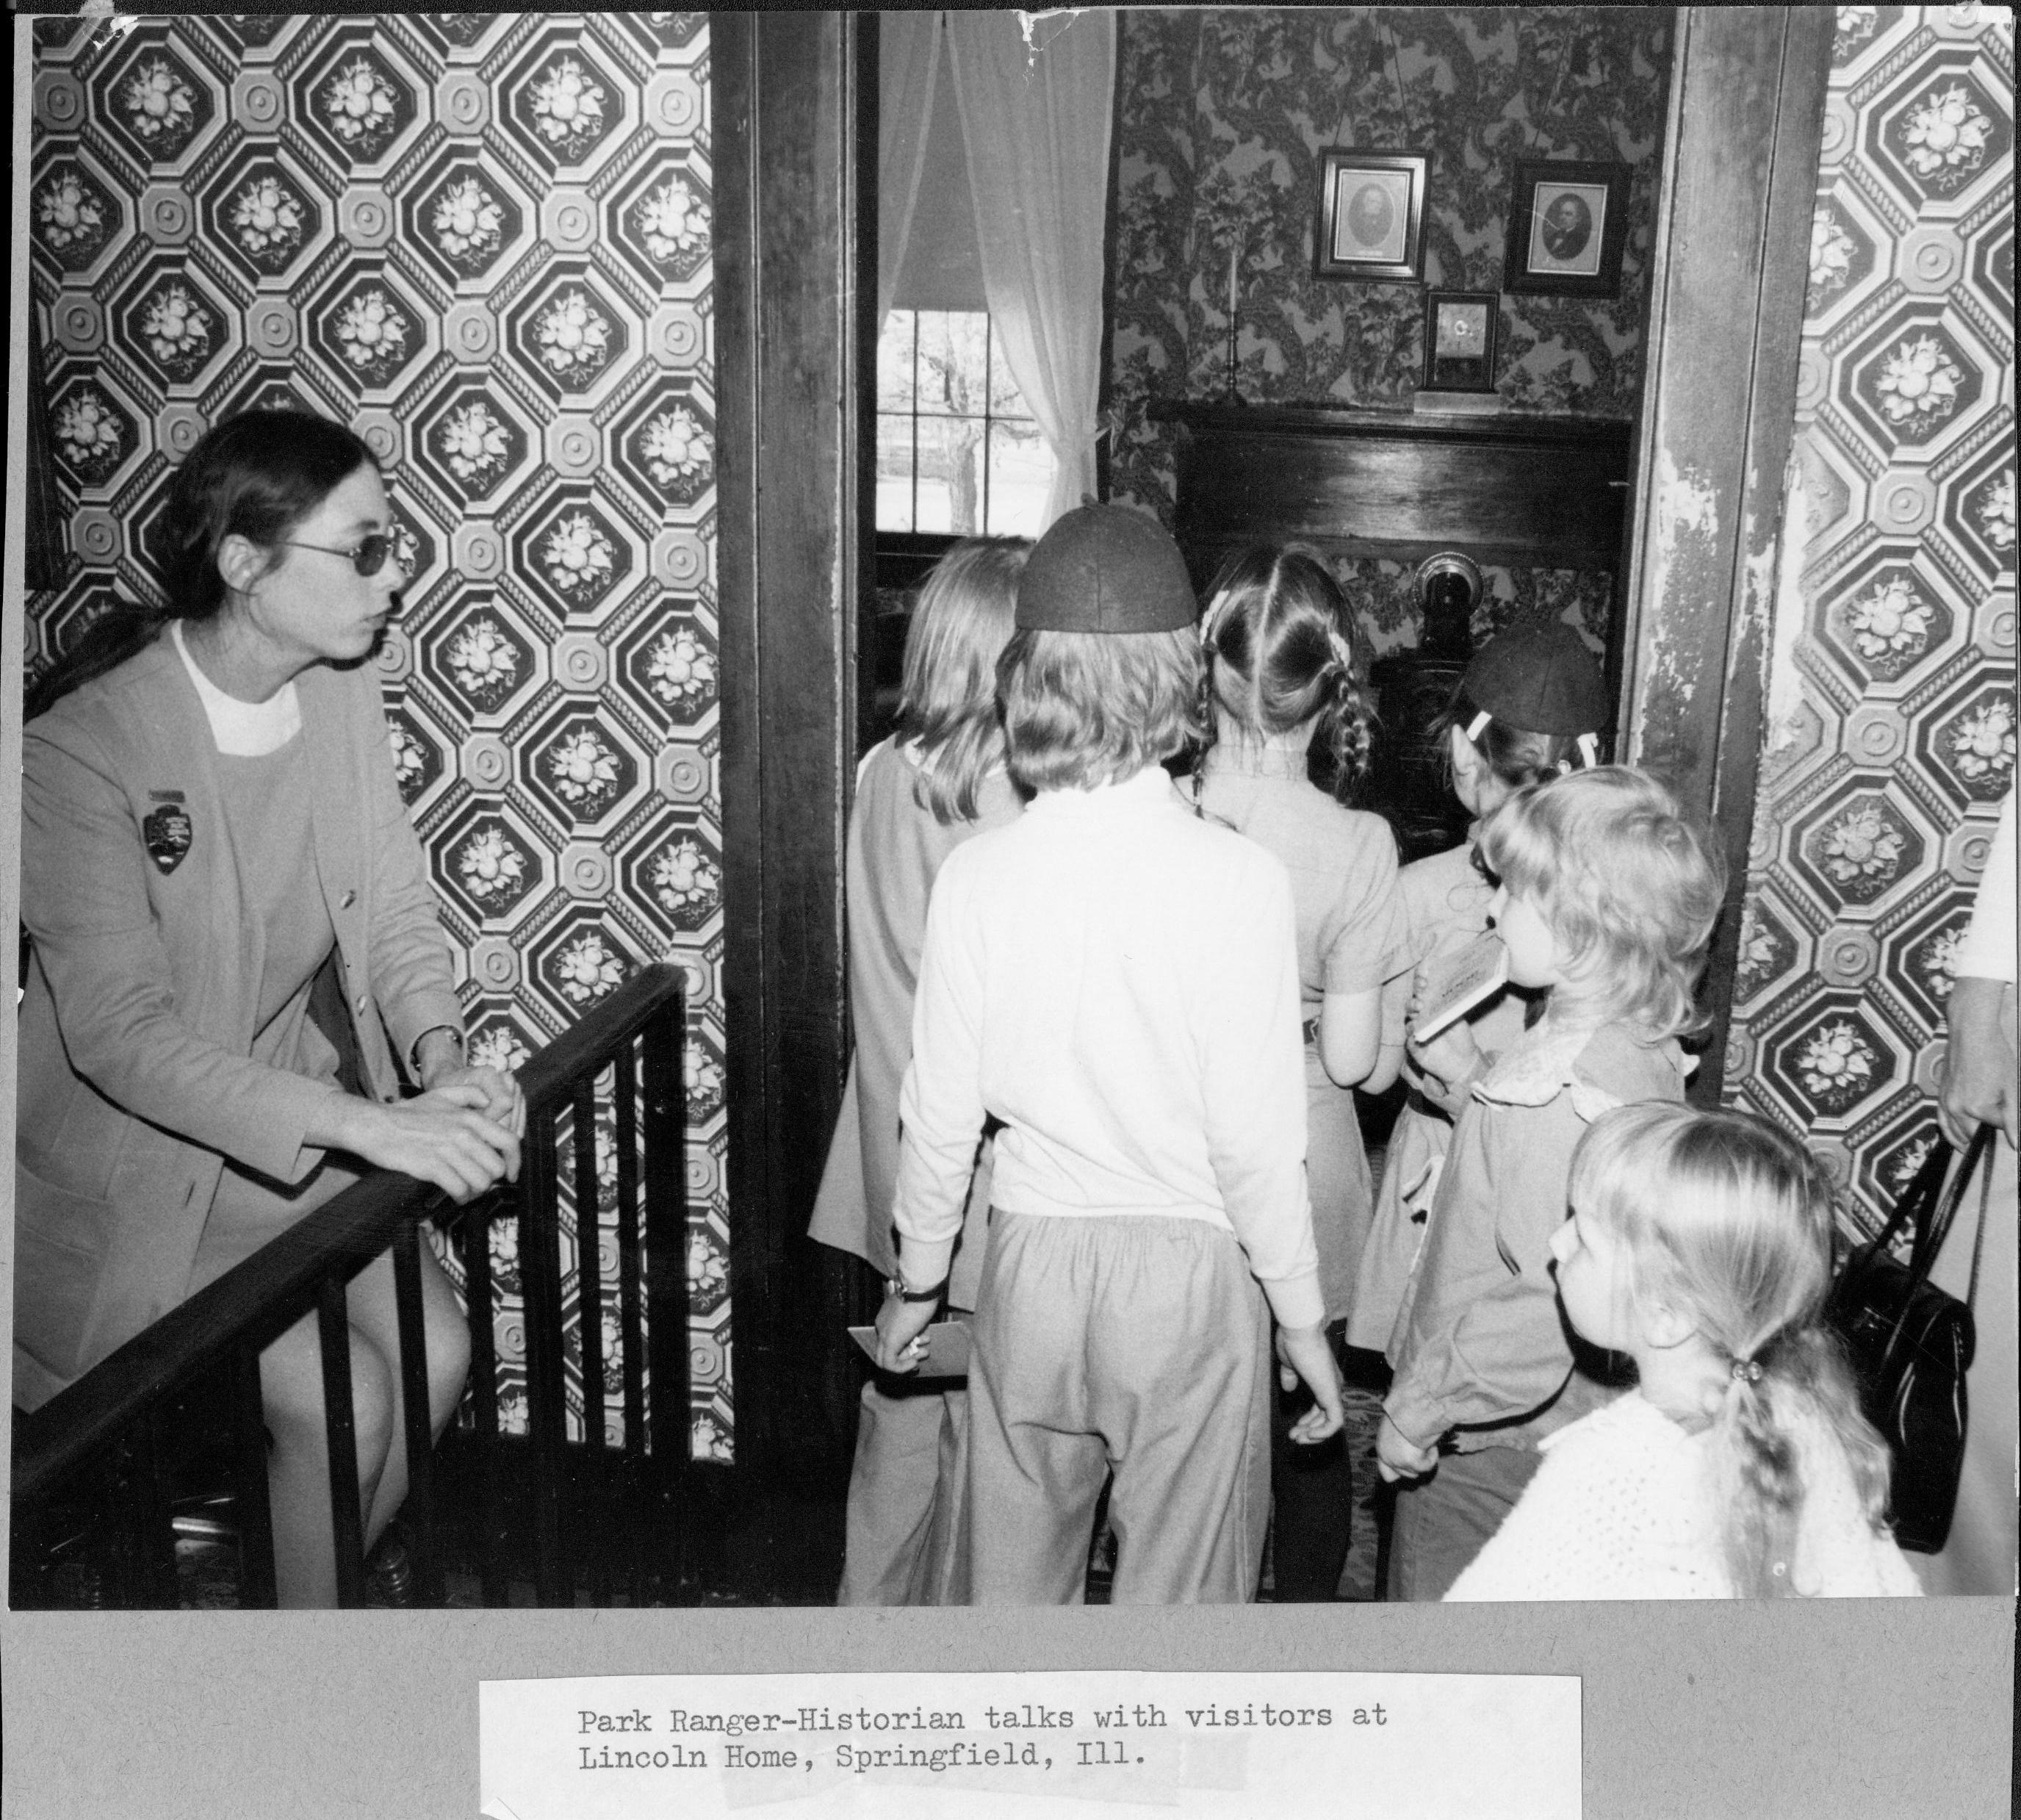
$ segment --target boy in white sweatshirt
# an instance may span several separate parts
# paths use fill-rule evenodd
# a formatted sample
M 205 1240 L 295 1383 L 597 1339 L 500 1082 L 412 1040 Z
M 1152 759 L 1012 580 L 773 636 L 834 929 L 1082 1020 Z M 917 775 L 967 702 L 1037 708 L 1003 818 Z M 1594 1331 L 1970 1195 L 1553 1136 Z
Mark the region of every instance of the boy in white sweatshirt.
M 1282 865 L 1251 841 L 1195 815 L 1160 765 L 1196 728 L 1200 697 L 1196 601 L 1177 547 L 1155 523 L 1124 508 L 1094 506 L 1065 515 L 1035 549 L 1020 579 L 1016 633 L 998 668 L 1011 776 L 1035 798 L 1019 822 L 970 841 L 949 858 L 933 889 L 916 1010 L 894 1220 L 901 1237 L 900 1280 L 879 1312 L 880 1363 L 905 1370 L 938 1303 L 985 1117 L 999 1118 L 989 1246 L 974 1322 L 964 1594 L 975 1604 L 1070 1603 L 1080 1596 L 1095 1503 L 1111 1471 L 1116 1603 L 1243 1602 L 1254 1596 L 1269 1508 L 1270 1313 L 1285 1357 L 1317 1399 L 1294 1436 L 1316 1442 L 1341 1426 L 1339 1381 L 1327 1344 L 1305 1177 L 1302 1043 L 1291 894 Z

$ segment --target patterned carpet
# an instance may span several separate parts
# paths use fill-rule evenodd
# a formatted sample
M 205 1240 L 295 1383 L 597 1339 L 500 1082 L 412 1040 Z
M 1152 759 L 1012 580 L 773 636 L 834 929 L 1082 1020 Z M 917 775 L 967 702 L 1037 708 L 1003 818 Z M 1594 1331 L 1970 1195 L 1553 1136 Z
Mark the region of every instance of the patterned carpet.
M 175 1550 L 179 1609 L 188 1610 L 232 1610 L 241 1609 L 238 1537 L 217 1525 L 206 1523 L 199 1532 L 178 1534 Z M 97 1610 L 108 1603 L 104 1576 L 89 1560 L 72 1559 L 59 1562 L 45 1574 L 39 1604 L 45 1608 Z M 403 1550 L 381 1550 L 369 1565 L 366 1607 L 376 1609 L 399 1609 L 412 1605 L 411 1579 Z M 446 1574 L 446 1605 L 475 1609 L 482 1606 L 479 1581 L 474 1574 Z
M 239 1539 L 221 1524 L 205 1523 L 200 1529 L 185 1522 L 175 1548 L 179 1607 L 185 1610 L 240 1610 Z M 32 1599 L 16 1598 L 16 1605 L 71 1610 L 101 1610 L 108 1603 L 103 1575 L 84 1559 L 65 1559 L 49 1568 Z M 395 1535 L 369 1562 L 366 1608 L 397 1610 L 413 1607 L 411 1572 L 404 1547 Z M 1115 1536 L 1105 1523 L 1097 1530 L 1091 1549 L 1084 1600 L 1091 1606 L 1109 1603 L 1116 1556 Z M 475 1572 L 451 1565 L 444 1570 L 444 1606 L 452 1609 L 484 1609 L 481 1580 Z M 688 1603 L 724 1607 L 805 1603 L 795 1597 L 714 1588 L 700 1591 Z M 1338 1596 L 1345 1599 L 1367 1599 L 1372 1591 L 1361 1579 L 1360 1550 L 1350 1556 Z M 537 1603 L 532 1583 L 515 1581 L 510 1587 L 510 1605 L 530 1609 Z M 1259 1599 L 1267 1603 L 1273 1598 L 1273 1577 L 1267 1551 Z M 630 1603 L 621 1592 L 612 1602 L 621 1608 Z M 587 1605 L 588 1594 L 578 1594 L 577 1604 Z

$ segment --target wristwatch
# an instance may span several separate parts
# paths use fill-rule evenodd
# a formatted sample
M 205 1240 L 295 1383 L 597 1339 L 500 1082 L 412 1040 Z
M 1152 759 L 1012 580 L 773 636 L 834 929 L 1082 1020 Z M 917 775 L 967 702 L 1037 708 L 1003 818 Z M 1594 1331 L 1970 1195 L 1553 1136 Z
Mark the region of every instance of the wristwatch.
M 887 1280 L 887 1290 L 904 1302 L 914 1304 L 936 1303 L 945 1295 L 950 1279 L 945 1278 L 938 1284 L 929 1289 L 919 1290 L 907 1289 L 901 1278 L 895 1276 Z

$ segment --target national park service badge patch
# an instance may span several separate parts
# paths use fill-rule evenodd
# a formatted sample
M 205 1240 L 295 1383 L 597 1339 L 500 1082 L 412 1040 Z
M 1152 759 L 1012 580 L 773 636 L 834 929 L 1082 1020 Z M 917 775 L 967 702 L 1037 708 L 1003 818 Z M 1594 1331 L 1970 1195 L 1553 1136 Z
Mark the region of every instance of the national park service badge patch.
M 142 830 L 146 849 L 158 870 L 166 874 L 174 872 L 188 852 L 193 841 L 193 824 L 179 791 L 155 791 L 149 793 L 158 805 L 144 818 Z

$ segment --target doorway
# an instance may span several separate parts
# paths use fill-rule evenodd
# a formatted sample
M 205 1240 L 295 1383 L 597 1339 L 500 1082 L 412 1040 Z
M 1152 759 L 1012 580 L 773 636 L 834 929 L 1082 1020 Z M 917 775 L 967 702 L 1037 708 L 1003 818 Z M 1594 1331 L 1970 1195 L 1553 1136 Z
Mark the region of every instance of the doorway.
M 824 1556 L 794 1513 L 839 1530 L 861 1370 L 845 1331 L 872 1313 L 879 1288 L 867 1270 L 806 1237 L 848 1059 L 843 852 L 854 763 L 890 702 L 892 628 L 879 615 L 874 486 L 876 20 L 865 15 L 806 13 L 716 16 L 718 354 L 721 402 L 722 787 L 726 831 L 726 943 L 737 1478 L 766 1515 L 748 1545 L 781 1550 L 774 1581 L 814 1596 Z M 1802 224 L 1811 199 L 1831 15 L 1795 7 L 1681 10 L 1656 258 L 1659 280 L 1634 497 L 1644 504 L 1630 564 L 1623 706 L 1630 757 L 1681 758 L 1688 795 L 1718 816 L 1730 858 L 1744 855 L 1760 739 L 1759 647 L 1767 621 L 1747 582 L 1780 538 L 1779 434 L 1786 447 L 1804 276 Z M 1729 530 L 1689 569 L 1670 561 L 1664 524 L 1688 502 L 1657 480 L 1681 462 L 1703 464 Z M 1716 1009 L 1730 998 L 1737 899 L 1714 965 Z M 1681 647 L 1706 682 L 1691 692 L 1657 686 Z M 1732 381 L 1692 395 L 1688 377 L 1710 370 Z M 1699 1071 L 1702 1089 L 1718 1092 L 1717 1056 Z

